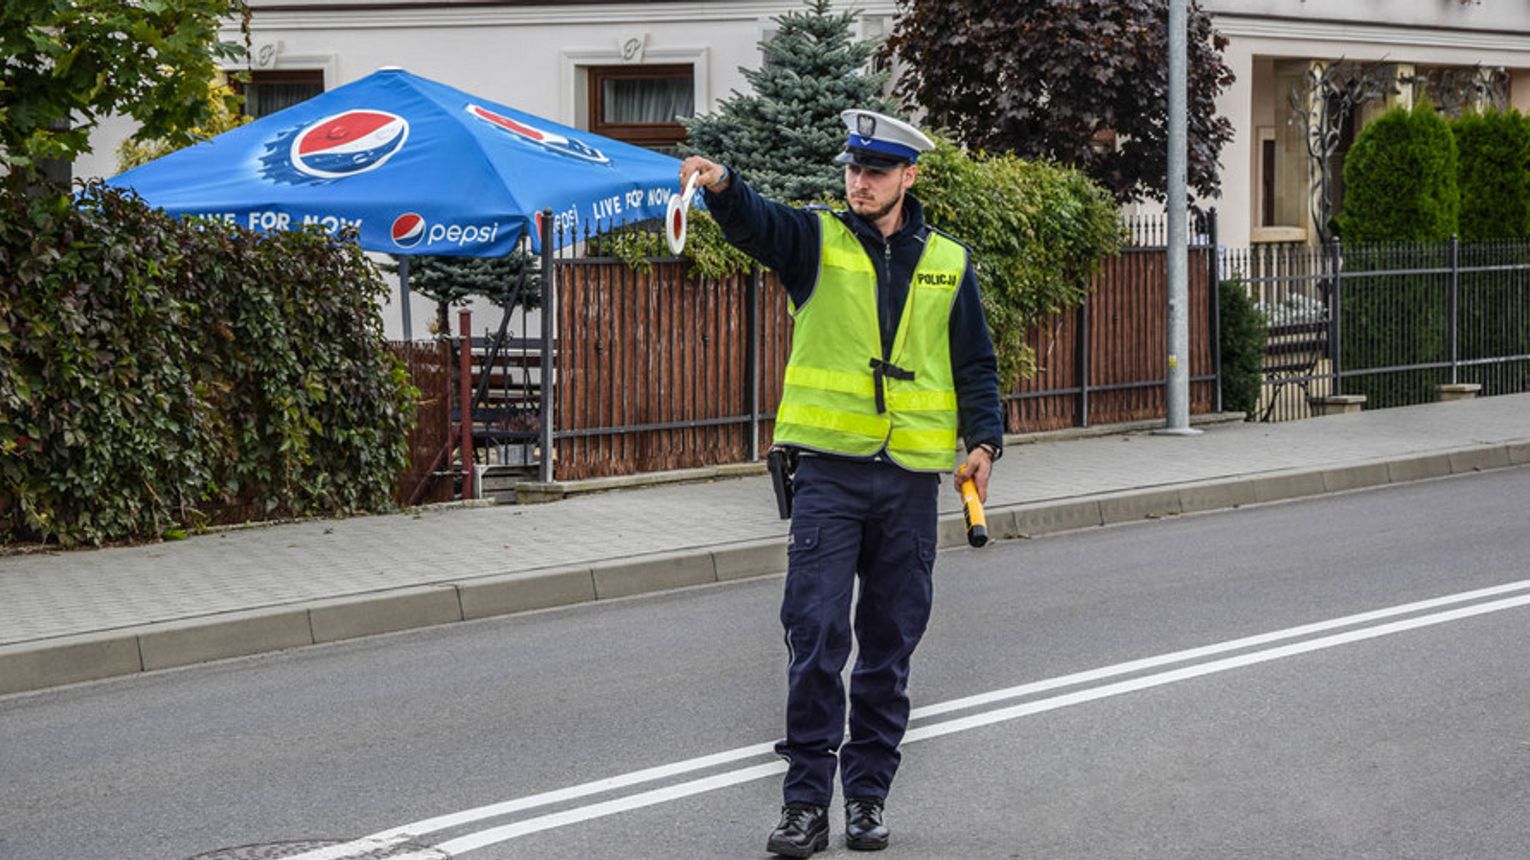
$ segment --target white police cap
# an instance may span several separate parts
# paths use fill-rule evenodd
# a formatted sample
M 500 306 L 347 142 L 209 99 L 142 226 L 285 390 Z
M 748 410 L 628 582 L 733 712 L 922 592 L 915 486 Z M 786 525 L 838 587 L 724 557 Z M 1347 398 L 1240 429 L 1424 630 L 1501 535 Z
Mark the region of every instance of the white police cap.
M 915 163 L 921 153 L 931 151 L 935 146 L 929 138 L 911 125 L 901 120 L 867 110 L 853 109 L 842 112 L 841 117 L 850 132 L 844 150 L 835 160 L 836 164 L 853 163 L 877 169 L 888 168 L 901 163 Z

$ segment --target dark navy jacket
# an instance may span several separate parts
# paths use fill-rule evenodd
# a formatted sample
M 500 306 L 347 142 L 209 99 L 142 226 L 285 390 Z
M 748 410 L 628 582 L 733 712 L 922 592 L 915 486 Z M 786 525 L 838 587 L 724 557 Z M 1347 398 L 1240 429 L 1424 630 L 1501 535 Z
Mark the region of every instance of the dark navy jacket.
M 728 186 L 722 193 L 704 192 L 706 205 L 729 242 L 777 273 L 795 307 L 807 301 L 816 283 L 821 250 L 821 226 L 814 210 L 795 208 L 764 199 L 730 169 Z M 985 442 L 1001 451 L 1003 442 L 1003 420 L 997 383 L 996 358 L 982 309 L 977 281 L 970 258 L 950 317 L 950 352 L 958 405 L 960 432 L 969 449 Z M 910 194 L 905 195 L 903 226 L 885 241 L 879 230 L 852 212 L 836 213 L 861 242 L 876 270 L 878 281 L 878 305 L 884 360 L 890 359 L 891 348 L 910 283 L 931 228 L 924 223 L 922 205 Z

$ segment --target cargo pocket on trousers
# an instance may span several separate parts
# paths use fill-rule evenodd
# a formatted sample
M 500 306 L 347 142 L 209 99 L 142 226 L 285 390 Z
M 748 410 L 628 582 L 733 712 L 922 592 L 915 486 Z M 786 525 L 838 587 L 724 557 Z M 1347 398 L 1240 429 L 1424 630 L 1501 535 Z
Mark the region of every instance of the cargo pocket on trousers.
M 913 567 L 897 602 L 896 612 L 903 637 L 909 648 L 921 638 L 929 620 L 933 596 L 933 566 L 936 555 L 936 542 L 932 539 L 917 537 Z
M 927 576 L 931 574 L 936 556 L 936 544 L 933 539 L 918 537 L 916 541 L 916 549 L 919 562 Z
M 788 568 L 781 610 L 781 622 L 789 630 L 795 627 L 818 604 L 821 582 L 820 537 L 820 526 L 803 524 L 799 526 L 795 525 L 789 535 L 787 547 Z

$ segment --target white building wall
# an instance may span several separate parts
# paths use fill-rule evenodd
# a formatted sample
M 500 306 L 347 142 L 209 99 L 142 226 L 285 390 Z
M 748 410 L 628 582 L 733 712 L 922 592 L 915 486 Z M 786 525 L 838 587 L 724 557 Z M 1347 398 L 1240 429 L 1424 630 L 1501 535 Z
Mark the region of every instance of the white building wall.
M 1285 231 L 1258 231 L 1258 128 L 1274 126 L 1279 134 L 1278 108 L 1289 96 L 1268 80 L 1270 69 L 1281 60 L 1384 61 L 1402 64 L 1505 67 L 1510 75 L 1510 106 L 1530 113 L 1530 2 L 1486 2 L 1464 5 L 1448 0 L 1203 0 L 1199 4 L 1213 14 L 1213 28 L 1229 40 L 1222 56 L 1236 79 L 1217 101 L 1217 111 L 1232 123 L 1235 137 L 1223 148 L 1220 160 L 1221 198 L 1197 202 L 1218 212 L 1219 242 L 1232 247 L 1290 238 Z M 1145 203 L 1131 208 L 1136 213 L 1162 213 L 1161 204 Z
M 1234 15 L 1286 19 L 1299 23 L 1336 22 L 1351 24 L 1384 24 L 1394 27 L 1407 27 L 1438 31 L 1446 29 L 1474 29 L 1486 31 L 1530 31 L 1530 4 L 1517 0 L 1479 0 L 1463 3 L 1458 0 L 1200 0 L 1199 5 L 1215 15 Z

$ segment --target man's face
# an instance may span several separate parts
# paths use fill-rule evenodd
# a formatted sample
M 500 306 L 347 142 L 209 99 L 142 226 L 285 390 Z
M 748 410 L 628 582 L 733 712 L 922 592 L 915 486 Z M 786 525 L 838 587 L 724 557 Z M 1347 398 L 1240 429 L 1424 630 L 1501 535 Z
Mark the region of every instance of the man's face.
M 918 168 L 913 165 L 904 164 L 884 169 L 872 168 L 850 163 L 845 166 L 846 195 L 853 212 L 874 223 L 901 206 L 903 195 L 913 183 Z

